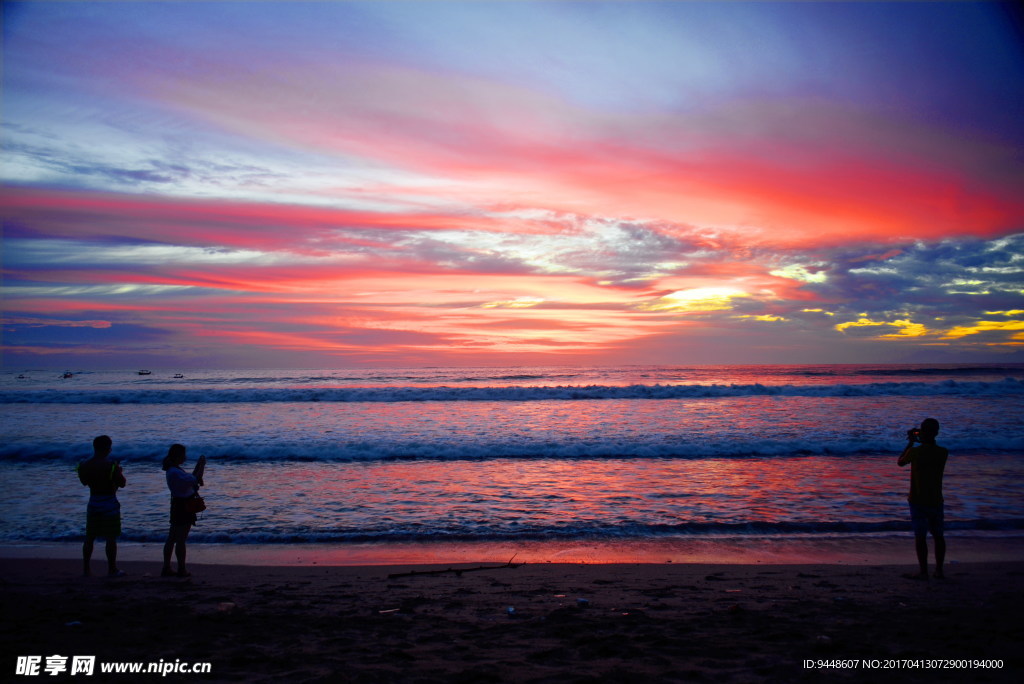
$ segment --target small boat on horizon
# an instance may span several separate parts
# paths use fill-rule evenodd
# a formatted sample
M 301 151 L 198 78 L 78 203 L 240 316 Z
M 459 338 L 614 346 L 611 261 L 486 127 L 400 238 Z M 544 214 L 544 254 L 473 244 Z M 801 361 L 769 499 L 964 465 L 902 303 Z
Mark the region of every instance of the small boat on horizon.
M 178 373 L 173 376 L 176 379 L 180 379 L 184 378 L 184 375 L 180 373 Z
M 151 371 L 149 370 L 139 370 L 138 373 L 138 375 L 151 375 Z
M 73 373 L 69 371 L 65 371 L 62 375 L 61 377 L 64 379 L 68 379 L 73 377 Z

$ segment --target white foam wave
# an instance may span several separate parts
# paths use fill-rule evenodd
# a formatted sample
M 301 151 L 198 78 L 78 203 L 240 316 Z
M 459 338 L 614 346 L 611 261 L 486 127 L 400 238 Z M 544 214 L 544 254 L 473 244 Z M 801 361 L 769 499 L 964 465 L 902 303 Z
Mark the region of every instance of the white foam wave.
M 0 392 L 0 404 L 41 403 L 84 404 L 123 404 L 321 402 L 375 402 L 532 401 L 664 399 L 691 399 L 759 396 L 799 397 L 946 396 L 974 397 L 1024 395 L 1024 381 L 1012 378 L 992 382 L 975 381 L 907 382 L 821 385 L 708 384 L 611 386 L 607 385 L 570 386 L 439 387 L 295 388 L 231 389 L 161 389 L 63 390 L 55 389 Z

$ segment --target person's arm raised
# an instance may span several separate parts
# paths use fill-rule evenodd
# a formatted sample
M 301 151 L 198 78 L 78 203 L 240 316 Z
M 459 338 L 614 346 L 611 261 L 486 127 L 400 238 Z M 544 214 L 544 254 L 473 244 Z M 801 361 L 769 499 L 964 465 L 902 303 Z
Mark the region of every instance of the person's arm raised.
M 192 473 L 199 485 L 203 487 L 203 476 L 205 471 L 206 459 L 205 455 L 201 455 L 197 461 L 196 465 Z
M 917 440 L 917 436 L 919 431 L 915 429 L 908 430 L 908 442 L 897 462 L 897 463 L 901 468 L 911 462 L 910 452 L 913 448 Z

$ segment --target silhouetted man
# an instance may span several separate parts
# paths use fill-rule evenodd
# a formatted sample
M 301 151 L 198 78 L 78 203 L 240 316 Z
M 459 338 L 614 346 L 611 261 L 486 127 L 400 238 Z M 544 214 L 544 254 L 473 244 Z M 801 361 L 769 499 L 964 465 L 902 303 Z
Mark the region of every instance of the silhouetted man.
M 83 574 L 88 577 L 91 573 L 90 564 L 95 538 L 102 538 L 106 539 L 106 555 L 108 563 L 108 575 L 117 577 L 124 574 L 116 566 L 117 540 L 121 532 L 120 504 L 116 495 L 117 489 L 126 486 L 126 480 L 119 463 L 109 459 L 112 443 L 110 437 L 103 435 L 93 439 L 94 456 L 78 465 L 78 475 L 82 484 L 90 488 L 90 497 L 87 508 L 86 537 L 83 547 Z
M 909 576 L 915 579 L 928 579 L 927 562 L 928 553 L 927 534 L 931 532 L 935 546 L 935 578 L 944 578 L 943 566 L 946 549 L 944 537 L 944 510 L 942 490 L 942 481 L 948 454 L 946 449 L 936 444 L 935 439 L 939 431 L 939 422 L 931 417 L 921 423 L 921 428 L 908 430 L 908 443 L 898 460 L 898 466 L 911 465 L 911 484 L 908 498 L 915 537 L 916 552 L 919 564 L 919 574 Z M 920 442 L 920 446 L 915 446 L 915 442 Z

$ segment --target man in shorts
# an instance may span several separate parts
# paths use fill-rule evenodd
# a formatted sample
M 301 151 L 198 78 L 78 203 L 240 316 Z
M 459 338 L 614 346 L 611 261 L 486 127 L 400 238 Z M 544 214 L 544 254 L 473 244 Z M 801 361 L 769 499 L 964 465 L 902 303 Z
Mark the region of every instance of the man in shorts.
M 91 575 L 90 563 L 95 539 L 102 538 L 106 540 L 106 555 L 108 563 L 108 575 L 112 577 L 122 576 L 126 573 L 119 570 L 116 565 L 117 547 L 117 539 L 121 532 L 120 505 L 116 495 L 117 489 L 126 486 L 126 480 L 119 463 L 109 459 L 112 447 L 112 442 L 109 436 L 104 435 L 94 438 L 93 444 L 94 453 L 93 457 L 80 463 L 77 470 L 81 483 L 90 488 L 90 499 L 87 507 L 86 538 L 83 547 L 83 567 L 85 576 Z
M 908 430 L 908 443 L 898 460 L 899 467 L 911 464 L 911 484 L 908 498 L 915 537 L 916 552 L 919 564 L 919 573 L 907 576 L 913 579 L 928 580 L 927 561 L 928 554 L 927 535 L 931 531 L 935 546 L 935 559 L 936 567 L 933 577 L 944 578 L 943 566 L 946 549 L 944 537 L 944 519 L 942 481 L 948 454 L 946 449 L 937 445 L 935 439 L 939 431 L 939 422 L 931 417 L 921 423 L 921 428 Z M 920 446 L 915 446 L 915 442 L 920 442 Z

